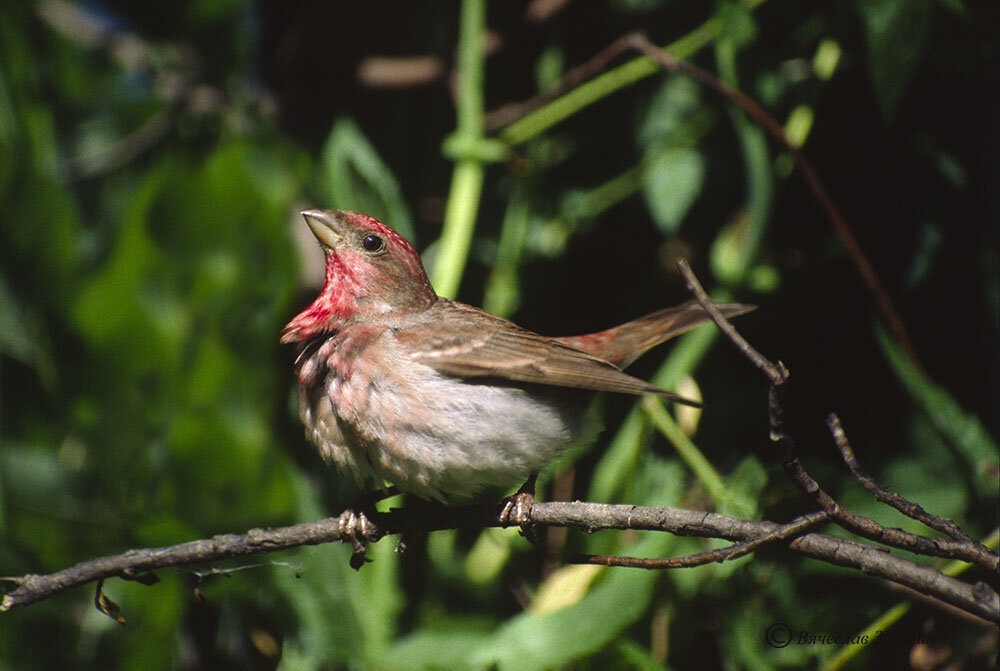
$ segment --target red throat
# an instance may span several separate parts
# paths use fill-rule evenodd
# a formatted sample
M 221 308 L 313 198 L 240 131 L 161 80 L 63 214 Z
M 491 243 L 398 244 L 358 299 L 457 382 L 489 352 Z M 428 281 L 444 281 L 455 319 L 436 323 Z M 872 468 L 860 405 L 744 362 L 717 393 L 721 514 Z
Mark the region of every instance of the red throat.
M 306 340 L 314 336 L 333 331 L 342 323 L 357 312 L 356 297 L 360 287 L 343 263 L 335 254 L 328 254 L 327 259 L 324 286 L 316 300 L 287 324 L 282 331 L 281 342 L 286 343 Z

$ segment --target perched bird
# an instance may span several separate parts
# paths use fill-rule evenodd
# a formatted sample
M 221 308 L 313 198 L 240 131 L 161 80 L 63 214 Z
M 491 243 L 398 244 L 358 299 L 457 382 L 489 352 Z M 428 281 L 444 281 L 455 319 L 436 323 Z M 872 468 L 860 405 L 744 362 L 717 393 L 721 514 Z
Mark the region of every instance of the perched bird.
M 387 480 L 401 490 L 429 499 L 466 497 L 485 487 L 511 487 L 536 473 L 567 448 L 593 434 L 585 413 L 594 391 L 653 394 L 687 404 L 696 404 L 625 373 L 620 370 L 651 347 L 709 320 L 703 309 L 694 302 L 664 309 L 610 329 L 586 335 L 554 338 L 539 335 L 477 308 L 437 296 L 413 247 L 400 235 L 374 218 L 355 212 L 314 209 L 301 212 L 326 254 L 325 282 L 319 297 L 284 328 L 281 342 L 302 344 L 295 364 L 299 381 L 299 407 L 306 434 L 325 458 L 353 473 L 360 483 Z M 718 306 L 728 317 L 748 312 L 752 306 L 728 304 Z

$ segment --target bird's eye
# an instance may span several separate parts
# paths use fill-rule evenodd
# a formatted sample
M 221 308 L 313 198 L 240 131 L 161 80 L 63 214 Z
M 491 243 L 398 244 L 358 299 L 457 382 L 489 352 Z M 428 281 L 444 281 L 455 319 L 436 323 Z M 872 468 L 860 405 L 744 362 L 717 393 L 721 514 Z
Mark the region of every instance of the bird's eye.
M 367 252 L 372 253 L 376 253 L 381 251 L 385 248 L 385 244 L 383 240 L 380 236 L 373 234 L 369 234 L 364 237 L 361 242 L 363 249 Z

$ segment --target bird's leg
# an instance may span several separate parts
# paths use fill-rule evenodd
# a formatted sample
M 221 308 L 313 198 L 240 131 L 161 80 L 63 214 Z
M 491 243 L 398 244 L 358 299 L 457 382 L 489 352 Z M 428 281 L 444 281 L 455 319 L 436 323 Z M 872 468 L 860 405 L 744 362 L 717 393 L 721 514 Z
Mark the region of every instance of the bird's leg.
M 534 502 L 535 486 L 538 474 L 533 472 L 516 493 L 502 500 L 502 507 L 498 515 L 499 524 L 504 527 L 514 524 L 518 525 L 526 538 L 533 540 L 530 528 L 531 522 L 531 509 Z
M 375 542 L 381 537 L 381 531 L 369 520 L 369 514 L 377 512 L 374 506 L 377 502 L 399 493 L 395 486 L 375 491 L 362 496 L 356 505 L 343 511 L 337 520 L 342 541 L 351 543 L 353 550 L 349 565 L 357 571 L 369 560 L 366 556 L 366 549 L 363 541 Z

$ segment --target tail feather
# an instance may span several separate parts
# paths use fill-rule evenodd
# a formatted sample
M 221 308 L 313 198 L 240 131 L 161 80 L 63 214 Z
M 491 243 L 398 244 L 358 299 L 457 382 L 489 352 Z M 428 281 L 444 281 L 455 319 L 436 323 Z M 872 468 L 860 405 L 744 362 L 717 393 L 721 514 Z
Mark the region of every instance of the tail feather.
M 662 309 L 613 328 L 590 334 L 553 338 L 561 343 L 592 355 L 624 368 L 653 347 L 710 320 L 704 309 L 693 300 L 678 306 Z M 735 304 L 716 304 L 724 316 L 731 317 L 753 311 L 757 306 Z

